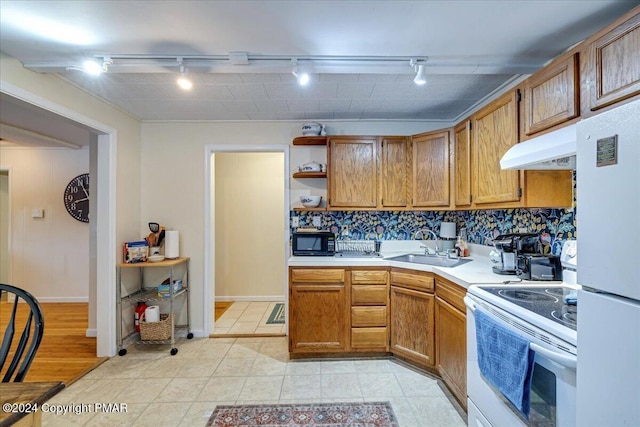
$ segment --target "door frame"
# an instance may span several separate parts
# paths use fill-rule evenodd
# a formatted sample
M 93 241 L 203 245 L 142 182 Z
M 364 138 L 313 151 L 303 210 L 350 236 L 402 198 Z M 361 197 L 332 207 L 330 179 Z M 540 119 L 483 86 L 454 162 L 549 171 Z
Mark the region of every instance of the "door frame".
M 98 357 L 115 355 L 116 351 L 116 282 L 115 271 L 117 247 L 116 242 L 116 162 L 117 130 L 110 126 L 5 81 L 0 80 L 0 91 L 40 108 L 46 110 L 90 128 L 97 134 L 97 144 L 93 145 L 97 150 L 96 170 L 90 170 L 91 178 L 95 177 L 91 195 L 95 190 L 96 213 L 90 218 L 96 222 L 96 239 L 90 238 L 90 251 L 96 254 L 95 277 L 89 277 L 90 287 L 96 286 L 94 290 L 90 288 L 89 295 L 95 294 L 96 302 L 95 318 L 96 352 Z M 93 335 L 93 330 L 87 330 L 87 336 Z
M 205 210 L 204 217 L 204 296 L 203 300 L 204 336 L 207 337 L 214 332 L 214 323 L 215 275 L 214 271 L 215 261 L 215 225 L 214 168 L 212 164 L 212 158 L 215 153 L 284 153 L 284 210 L 285 214 L 283 218 L 284 228 L 283 242 L 285 253 L 285 263 L 283 268 L 287 268 L 287 255 L 289 248 L 290 233 L 289 220 L 289 195 L 290 191 L 289 176 L 289 145 L 228 145 L 206 144 L 205 149 L 205 183 L 204 206 Z M 285 299 L 285 321 L 286 333 L 288 336 L 288 281 L 286 273 L 283 285 L 283 292 Z

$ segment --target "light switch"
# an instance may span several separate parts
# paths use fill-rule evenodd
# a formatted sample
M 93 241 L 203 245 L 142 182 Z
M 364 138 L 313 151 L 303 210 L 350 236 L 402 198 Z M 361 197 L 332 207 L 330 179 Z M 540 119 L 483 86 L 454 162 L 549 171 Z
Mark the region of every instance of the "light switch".
M 321 227 L 321 217 L 319 216 L 314 216 L 312 220 L 312 223 L 314 227 Z
M 291 220 L 291 226 L 295 228 L 299 227 L 299 217 L 292 217 Z
M 31 217 L 34 218 L 43 218 L 44 216 L 44 209 L 40 208 L 32 208 L 31 211 Z

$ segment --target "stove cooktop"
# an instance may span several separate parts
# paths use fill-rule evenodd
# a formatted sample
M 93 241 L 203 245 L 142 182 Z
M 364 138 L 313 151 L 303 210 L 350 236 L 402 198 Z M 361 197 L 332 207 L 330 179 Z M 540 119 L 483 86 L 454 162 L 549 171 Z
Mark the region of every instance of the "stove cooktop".
M 574 288 L 563 286 L 536 286 L 528 287 L 520 286 L 516 287 L 502 286 L 482 286 L 483 290 L 520 307 L 575 331 L 577 328 L 577 305 L 569 305 L 564 302 L 564 297 L 575 289 Z

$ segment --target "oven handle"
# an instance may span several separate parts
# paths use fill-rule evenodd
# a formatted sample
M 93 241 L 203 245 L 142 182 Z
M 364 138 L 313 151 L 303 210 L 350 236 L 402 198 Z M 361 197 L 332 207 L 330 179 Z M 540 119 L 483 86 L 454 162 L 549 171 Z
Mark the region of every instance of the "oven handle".
M 560 364 L 561 365 L 575 370 L 577 365 L 577 357 L 572 355 L 567 355 L 555 352 L 547 349 L 537 344 L 530 342 L 530 349 L 537 353 L 539 353 L 549 359 Z
M 464 296 L 463 301 L 466 306 L 471 312 L 475 312 L 476 308 L 476 304 L 467 296 Z
M 530 349 L 561 365 L 572 369 L 576 369 L 577 363 L 577 357 L 570 354 L 570 356 L 549 350 L 535 343 L 530 342 Z M 475 302 L 466 295 L 463 299 L 464 303 L 469 309 L 473 313 L 477 309 Z

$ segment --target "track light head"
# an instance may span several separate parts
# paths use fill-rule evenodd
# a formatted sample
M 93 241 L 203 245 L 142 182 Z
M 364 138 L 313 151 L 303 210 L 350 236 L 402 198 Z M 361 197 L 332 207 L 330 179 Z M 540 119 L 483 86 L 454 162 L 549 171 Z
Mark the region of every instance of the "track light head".
M 182 58 L 178 58 L 178 63 L 179 67 L 180 75 L 176 81 L 176 82 L 181 89 L 185 90 L 189 90 L 193 87 L 193 83 L 187 78 L 186 73 L 186 69 L 182 60 Z
M 306 86 L 310 81 L 310 77 L 308 73 L 298 73 L 297 62 L 298 61 L 292 60 L 293 68 L 292 73 L 296 78 L 300 86 Z
M 424 68 L 424 65 L 417 65 L 417 71 L 416 75 L 414 79 L 414 83 L 418 85 L 422 85 L 426 84 L 427 81 Z

